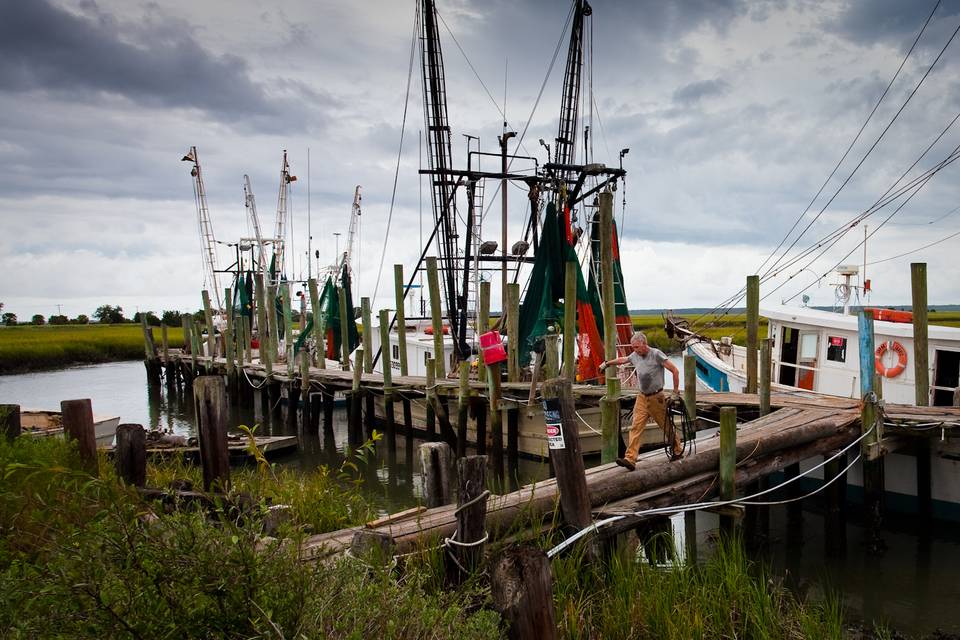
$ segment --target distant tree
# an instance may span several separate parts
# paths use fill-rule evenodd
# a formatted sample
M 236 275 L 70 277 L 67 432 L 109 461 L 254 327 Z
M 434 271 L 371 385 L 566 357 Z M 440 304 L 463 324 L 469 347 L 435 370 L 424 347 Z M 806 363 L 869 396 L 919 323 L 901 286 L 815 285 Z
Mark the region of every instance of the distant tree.
M 45 324 L 45 317 L 41 314 L 32 315 L 31 324 L 39 326 Z
M 119 306 L 103 305 L 96 309 L 93 315 L 101 324 L 113 324 L 125 322 L 122 307 Z
M 203 309 L 200 309 L 192 314 L 193 320 L 197 322 L 204 323 L 205 321 L 205 313 Z
M 138 324 L 141 322 L 141 315 L 145 313 L 146 318 L 148 326 L 160 326 L 161 322 L 159 318 L 151 311 L 146 312 L 137 312 L 134 316 L 132 322 Z
M 14 326 L 18 323 L 16 314 L 9 312 L 5 312 L 2 316 L 3 324 L 7 326 Z
M 65 325 L 69 323 L 69 320 L 66 315 L 54 314 L 49 316 L 47 320 L 48 324 L 53 325 Z
M 84 314 L 79 314 L 72 322 L 79 325 L 84 325 L 89 324 L 89 317 Z
M 181 312 L 173 310 L 166 310 L 162 312 L 161 321 L 168 326 L 180 326 L 182 323 L 182 316 Z

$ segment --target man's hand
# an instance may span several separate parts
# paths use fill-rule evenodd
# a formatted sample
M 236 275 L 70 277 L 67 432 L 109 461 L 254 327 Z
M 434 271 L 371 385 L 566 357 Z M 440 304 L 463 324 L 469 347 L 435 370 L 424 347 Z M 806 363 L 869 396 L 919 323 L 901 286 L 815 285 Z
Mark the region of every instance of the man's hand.
M 599 366 L 599 371 L 602 372 L 606 369 L 607 365 L 607 362 L 602 362 Z

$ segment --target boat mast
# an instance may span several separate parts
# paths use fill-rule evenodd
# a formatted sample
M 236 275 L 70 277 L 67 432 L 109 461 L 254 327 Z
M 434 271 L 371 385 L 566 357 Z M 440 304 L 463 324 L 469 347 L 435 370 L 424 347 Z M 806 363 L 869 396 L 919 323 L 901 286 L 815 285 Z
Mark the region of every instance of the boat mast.
M 290 174 L 286 150 L 284 150 L 282 163 L 274 239 L 274 254 L 276 258 L 276 278 L 270 284 L 277 284 L 281 276 L 285 271 L 284 265 L 285 229 L 287 214 L 287 207 L 289 184 L 298 179 Z
M 257 244 L 257 252 L 258 250 L 257 262 L 258 268 L 261 274 L 266 273 L 266 249 L 256 208 L 255 200 L 250 181 L 249 176 L 244 174 L 244 184 L 245 206 L 250 221 L 253 228 Z
M 216 241 L 213 231 L 198 157 L 197 148 L 193 145 L 181 161 L 193 162 L 191 173 L 193 180 L 199 232 L 202 250 L 204 269 L 204 285 L 207 289 L 212 291 L 218 312 L 223 313 L 220 289 L 218 285 L 217 272 Z

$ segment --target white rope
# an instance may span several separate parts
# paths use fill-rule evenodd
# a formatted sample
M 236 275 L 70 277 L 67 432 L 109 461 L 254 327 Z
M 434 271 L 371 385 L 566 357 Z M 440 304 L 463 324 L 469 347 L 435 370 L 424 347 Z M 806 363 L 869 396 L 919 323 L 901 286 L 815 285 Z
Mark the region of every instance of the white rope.
M 452 538 L 444 538 L 444 546 L 448 546 L 453 545 L 466 548 L 475 547 L 483 544 L 489 540 L 489 533 L 485 532 L 483 537 L 476 541 L 468 543 L 457 541 L 455 538 L 458 533 L 456 529 Z
M 575 414 L 580 421 L 592 432 L 598 435 L 602 435 L 602 432 L 595 429 L 584 419 L 578 411 L 575 411 Z
M 638 517 L 665 514 L 676 514 L 728 505 L 745 503 L 763 506 L 764 502 L 748 502 L 753 499 L 780 489 L 814 472 L 845 453 L 864 439 L 877 428 L 875 424 L 871 428 L 845 447 L 819 464 L 806 471 L 775 486 L 751 495 L 724 501 L 716 501 L 696 503 L 680 506 L 655 508 L 634 512 L 630 514 L 619 515 L 595 522 L 591 526 L 579 531 L 550 550 L 547 554 L 550 559 L 586 535 L 603 527 L 628 517 Z M 810 494 L 768 504 L 784 504 L 804 499 L 822 490 L 834 482 L 855 464 L 862 456 L 858 454 L 857 458 L 840 473 Z
M 268 379 L 264 378 L 260 385 L 256 385 L 250 378 L 248 372 L 244 367 L 243 372 L 245 377 L 250 385 L 254 390 L 258 390 L 265 386 L 268 382 Z
M 455 511 L 454 510 L 454 515 L 458 515 L 462 511 L 471 506 L 485 499 L 491 495 L 491 492 L 488 490 L 484 490 L 481 494 L 467 502 L 462 505 L 459 505 Z M 456 531 L 453 536 L 456 537 Z

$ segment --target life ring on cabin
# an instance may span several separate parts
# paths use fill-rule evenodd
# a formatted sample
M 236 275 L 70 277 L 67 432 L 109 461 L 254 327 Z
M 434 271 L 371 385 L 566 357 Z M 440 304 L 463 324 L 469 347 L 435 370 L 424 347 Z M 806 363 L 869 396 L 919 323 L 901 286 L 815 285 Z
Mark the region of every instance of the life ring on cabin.
M 877 372 L 881 375 L 887 378 L 893 378 L 898 376 L 906 369 L 908 358 L 907 352 L 903 345 L 896 341 L 887 341 L 880 344 L 877 348 L 875 354 L 875 367 Z M 883 363 L 883 359 L 888 350 L 895 352 L 898 357 L 898 361 L 896 365 L 887 368 Z
M 424 333 L 428 335 L 433 335 L 434 331 L 432 326 L 427 326 L 429 327 L 424 328 Z M 442 335 L 449 335 L 449 325 L 442 325 Z

